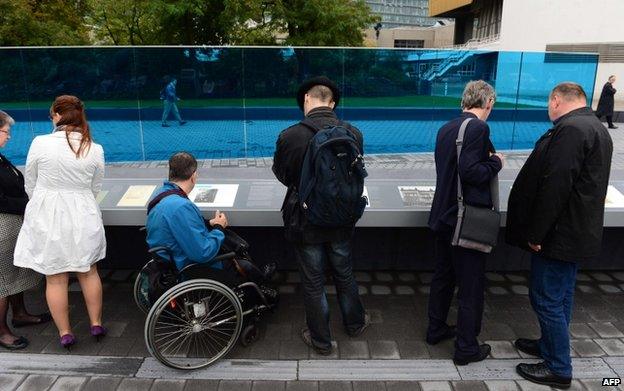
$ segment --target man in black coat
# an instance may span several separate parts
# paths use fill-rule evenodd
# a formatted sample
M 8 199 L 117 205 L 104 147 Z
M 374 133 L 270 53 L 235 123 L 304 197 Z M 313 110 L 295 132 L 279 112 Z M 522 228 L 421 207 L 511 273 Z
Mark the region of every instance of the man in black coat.
M 572 369 L 570 356 L 569 325 L 571 319 L 577 268 L 580 263 L 588 262 L 600 254 L 605 200 L 609 178 L 613 145 L 609 133 L 587 106 L 587 99 L 582 87 L 574 83 L 560 83 L 550 94 L 548 108 L 550 118 L 555 125 L 537 141 L 534 149 L 516 178 L 509 198 L 506 231 L 508 243 L 532 252 L 531 265 L 530 300 L 540 324 L 541 336 L 540 340 L 518 339 L 515 343 L 519 350 L 544 359 L 540 364 L 518 364 L 517 372 L 527 380 L 560 388 L 567 388 L 571 385 Z
M 609 129 L 615 129 L 618 127 L 613 124 L 612 120 L 614 112 L 614 97 L 616 90 L 613 86 L 616 80 L 615 75 L 611 75 L 608 80 L 603 87 L 599 100 L 597 108 L 596 115 L 599 118 L 606 117 Z
M 306 118 L 314 124 L 316 129 L 307 126 L 300 122 L 282 131 L 278 137 L 272 169 L 278 180 L 288 188 L 282 209 L 287 239 L 294 243 L 304 290 L 304 301 L 307 327 L 301 331 L 301 336 L 305 343 L 318 353 L 324 355 L 331 354 L 332 350 L 329 322 L 329 310 L 324 285 L 325 263 L 330 262 L 345 329 L 350 336 L 359 336 L 370 323 L 370 318 L 365 312 L 359 296 L 358 287 L 353 274 L 351 260 L 351 239 L 354 230 L 354 226 L 333 228 L 315 226 L 307 223 L 300 209 L 297 189 L 300 184 L 302 167 L 308 146 L 316 131 L 326 126 L 334 126 L 340 124 L 353 133 L 363 156 L 363 137 L 360 131 L 351 125 L 338 119 L 334 110 L 340 99 L 339 88 L 328 78 L 321 76 L 306 81 L 300 86 L 297 96 L 297 101 Z
M 493 207 L 490 183 L 504 165 L 504 156 L 496 152 L 490 140 L 490 131 L 486 121 L 493 107 L 496 95 L 494 89 L 483 80 L 467 83 L 462 98 L 462 115 L 444 125 L 438 132 L 435 150 L 435 159 L 437 176 L 435 193 L 428 225 L 434 231 L 436 260 L 435 272 L 431 285 L 428 309 L 429 323 L 426 340 L 431 345 L 456 336 L 454 361 L 458 366 L 483 360 L 489 355 L 491 348 L 486 344 L 479 344 L 477 337 L 480 332 L 484 301 L 484 277 L 486 254 L 475 250 L 451 246 L 452 236 L 457 220 L 458 206 L 457 182 L 459 173 L 462 183 L 464 202 L 470 206 Z M 448 314 L 456 285 L 458 289 L 458 311 L 456 328 L 447 324 Z M 458 165 L 456 142 L 461 125 L 469 118 Z

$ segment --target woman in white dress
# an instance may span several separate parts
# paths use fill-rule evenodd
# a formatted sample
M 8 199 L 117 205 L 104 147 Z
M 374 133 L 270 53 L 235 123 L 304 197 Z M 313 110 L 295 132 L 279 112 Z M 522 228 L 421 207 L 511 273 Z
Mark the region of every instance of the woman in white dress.
M 106 330 L 102 325 L 102 287 L 95 263 L 105 257 L 106 243 L 101 213 L 95 199 L 101 188 L 104 172 L 104 156 L 102 147 L 92 141 L 82 102 L 77 97 L 65 95 L 57 97 L 50 110 L 50 117 L 55 127 L 53 134 L 35 137 L 31 145 L 26 162 L 25 189 L 30 199 L 26 207 L 23 224 L 19 234 L 15 250 L 14 265 L 29 268 L 46 275 L 46 298 L 51 314 L 59 332 L 61 345 L 69 349 L 76 341 L 70 326 L 68 300 L 68 272 L 76 272 L 84 297 L 90 320 L 90 333 L 98 339 L 106 334 Z

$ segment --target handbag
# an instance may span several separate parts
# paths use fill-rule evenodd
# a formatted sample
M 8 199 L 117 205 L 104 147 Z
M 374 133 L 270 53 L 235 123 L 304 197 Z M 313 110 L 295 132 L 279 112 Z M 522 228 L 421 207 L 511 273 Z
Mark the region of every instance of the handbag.
M 468 205 L 464 203 L 461 179 L 459 173 L 459 161 L 463 145 L 465 130 L 471 119 L 470 117 L 461 124 L 456 142 L 457 150 L 457 163 L 458 167 L 457 182 L 457 192 L 458 210 L 457 221 L 451 245 L 474 250 L 486 253 L 490 253 L 497 243 L 500 226 L 501 217 L 499 209 L 499 189 L 498 176 L 495 176 L 490 183 L 491 195 L 493 203 L 493 208 L 487 208 Z

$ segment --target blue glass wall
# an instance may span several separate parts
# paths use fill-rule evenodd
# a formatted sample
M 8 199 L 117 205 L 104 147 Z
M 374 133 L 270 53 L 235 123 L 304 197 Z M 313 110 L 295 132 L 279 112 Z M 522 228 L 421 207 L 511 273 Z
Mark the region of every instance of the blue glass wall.
M 55 96 L 72 93 L 84 100 L 95 140 L 104 146 L 107 162 L 165 160 L 175 151 L 186 150 L 201 158 L 271 157 L 278 132 L 302 118 L 294 97 L 300 81 L 312 76 L 327 75 L 340 86 L 343 94 L 337 113 L 341 117 L 359 127 L 365 134 L 365 153 L 412 153 L 433 151 L 437 129 L 447 120 L 457 115 L 464 85 L 470 80 L 484 79 L 496 87 L 498 99 L 489 121 L 493 140 L 498 149 L 528 149 L 549 125 L 546 108 L 549 91 L 560 81 L 577 81 L 592 97 L 598 55 L 483 51 L 376 49 L 245 48 L 238 47 L 94 47 L 90 48 L 42 48 L 0 49 L 0 109 L 7 111 L 18 121 L 3 153 L 18 164 L 23 164 L 32 137 L 52 131 L 47 112 Z M 177 77 L 180 114 L 188 123 L 181 127 L 171 117 L 167 128 L 161 126 L 162 106 L 159 96 L 167 75 Z

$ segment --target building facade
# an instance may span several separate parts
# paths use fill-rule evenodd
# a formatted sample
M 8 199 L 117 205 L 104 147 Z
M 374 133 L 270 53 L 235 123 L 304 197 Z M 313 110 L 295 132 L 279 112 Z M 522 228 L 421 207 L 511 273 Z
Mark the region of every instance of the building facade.
M 446 17 L 455 19 L 454 44 L 464 48 L 507 51 L 538 51 L 591 52 L 600 54 L 594 89 L 593 102 L 596 106 L 603 85 L 611 74 L 618 76 L 619 92 L 615 95 L 616 110 L 624 111 L 624 90 L 621 86 L 624 81 L 624 35 L 620 24 L 624 17 L 624 2 L 620 0 L 601 0 L 599 5 L 595 2 L 582 0 L 429 0 L 430 17 Z M 499 69 L 498 74 L 504 74 L 504 69 Z
M 386 29 L 399 27 L 416 26 L 433 26 L 436 22 L 436 18 L 429 18 L 429 13 L 428 6 L 429 0 L 366 0 L 373 14 L 381 16 L 381 20 L 382 28 Z

